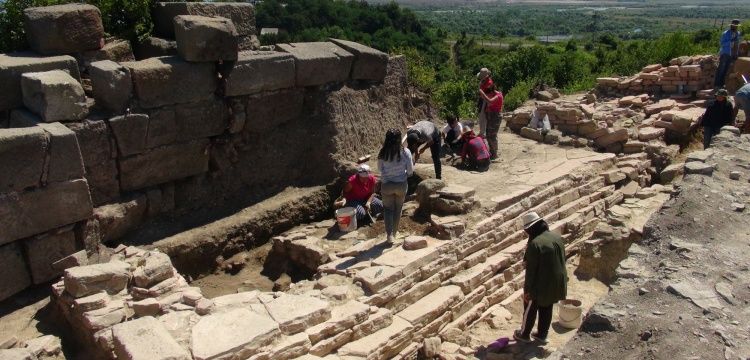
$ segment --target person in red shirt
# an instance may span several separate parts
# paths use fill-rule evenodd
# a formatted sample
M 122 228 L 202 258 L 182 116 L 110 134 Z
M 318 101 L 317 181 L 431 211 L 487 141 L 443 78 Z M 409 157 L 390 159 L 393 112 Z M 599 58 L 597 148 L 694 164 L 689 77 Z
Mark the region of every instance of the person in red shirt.
M 503 96 L 502 92 L 496 90 L 494 83 L 486 89 L 478 91 L 487 104 L 485 114 L 487 123 L 486 128 L 486 138 L 489 145 L 491 160 L 498 159 L 498 145 L 497 136 L 500 128 L 501 118 L 501 114 L 503 106 Z
M 358 165 L 357 173 L 349 177 L 343 188 L 342 195 L 336 202 L 334 208 L 352 207 L 356 210 L 358 226 L 362 224 L 367 224 L 373 219 L 369 216 L 376 217 L 383 211 L 383 206 L 382 202 L 376 195 L 376 187 L 379 180 L 371 173 L 369 165 L 365 164 Z
M 480 96 L 478 99 L 477 108 L 479 128 L 479 136 L 486 137 L 486 130 L 487 118 L 486 114 L 487 102 Z M 480 80 L 479 88 L 482 93 L 490 87 L 494 85 L 494 83 L 492 79 L 490 70 L 486 68 L 482 68 L 477 74 L 477 78 Z
M 485 141 L 482 137 L 476 135 L 473 130 L 469 130 L 464 135 L 465 142 L 461 151 L 462 165 L 468 169 L 483 170 L 487 169 L 490 163 L 490 153 L 487 145 Z

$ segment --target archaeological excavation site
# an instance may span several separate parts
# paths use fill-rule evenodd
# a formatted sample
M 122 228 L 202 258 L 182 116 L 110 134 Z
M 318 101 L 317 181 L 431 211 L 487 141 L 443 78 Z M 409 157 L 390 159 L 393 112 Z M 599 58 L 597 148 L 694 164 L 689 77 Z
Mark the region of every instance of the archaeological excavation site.
M 700 118 L 712 100 L 717 55 L 683 56 L 627 77 L 601 78 L 590 92 L 563 96 L 553 87 L 539 92 L 523 106 L 503 114 L 498 159 L 484 172 L 462 170 L 444 156 L 442 179 L 436 179 L 431 158 L 425 154 L 414 166 L 396 240 L 387 243 L 382 218 L 348 232 L 335 219 L 334 203 L 360 162 L 376 170 L 378 153 L 388 128 L 405 129 L 422 119 L 445 125 L 428 96 L 410 85 L 406 58 L 344 39 L 260 46 L 253 4 L 164 2 L 153 8 L 154 36 L 139 46 L 105 35 L 100 10 L 93 5 L 73 4 L 25 9 L 24 18 L 29 51 L 0 55 L 0 359 L 127 359 L 131 360 L 288 359 L 747 359 L 750 353 L 749 223 L 745 207 L 750 198 L 750 136 L 726 125 L 705 151 L 702 146 Z M 555 306 L 552 329 L 546 343 L 515 343 L 512 332 L 522 326 L 527 235 L 522 218 L 533 210 L 564 240 L 570 307 Z M 728 90 L 734 93 L 750 70 L 750 58 L 739 58 L 727 79 Z M 536 109 L 549 118 L 552 130 L 544 132 L 527 126 Z

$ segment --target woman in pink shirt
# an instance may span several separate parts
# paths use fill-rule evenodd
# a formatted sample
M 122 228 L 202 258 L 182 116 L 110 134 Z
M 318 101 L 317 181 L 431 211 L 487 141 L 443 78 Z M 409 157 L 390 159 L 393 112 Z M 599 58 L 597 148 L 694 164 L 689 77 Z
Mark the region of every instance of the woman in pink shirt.
M 485 111 L 485 115 L 487 120 L 486 131 L 486 137 L 490 150 L 491 160 L 497 159 L 498 155 L 498 146 L 497 135 L 499 131 L 501 120 L 501 115 L 503 104 L 503 96 L 502 92 L 496 90 L 495 85 L 493 84 L 483 90 L 479 90 L 479 93 L 486 102 L 487 104 Z

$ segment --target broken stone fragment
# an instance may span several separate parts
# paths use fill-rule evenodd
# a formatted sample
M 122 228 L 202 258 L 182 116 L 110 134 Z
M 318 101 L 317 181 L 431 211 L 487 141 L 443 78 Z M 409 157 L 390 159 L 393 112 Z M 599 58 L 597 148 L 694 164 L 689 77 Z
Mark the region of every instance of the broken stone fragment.
M 58 355 L 62 351 L 60 338 L 53 335 L 44 335 L 37 338 L 24 341 L 25 348 L 39 358 L 53 357 Z
M 684 164 L 684 169 L 686 174 L 696 174 L 700 175 L 711 176 L 713 172 L 714 168 L 709 164 L 704 163 L 699 161 L 691 161 Z
M 146 288 L 168 279 L 174 275 L 174 272 L 171 261 L 168 255 L 160 252 L 153 251 L 148 253 L 145 259 L 145 263 L 134 270 L 134 279 L 136 286 Z
M 738 171 L 731 171 L 729 177 L 732 180 L 739 180 L 741 175 L 742 174 Z
M 403 247 L 406 250 L 416 250 L 426 248 L 428 244 L 427 242 L 427 238 L 423 236 L 409 236 L 404 240 Z

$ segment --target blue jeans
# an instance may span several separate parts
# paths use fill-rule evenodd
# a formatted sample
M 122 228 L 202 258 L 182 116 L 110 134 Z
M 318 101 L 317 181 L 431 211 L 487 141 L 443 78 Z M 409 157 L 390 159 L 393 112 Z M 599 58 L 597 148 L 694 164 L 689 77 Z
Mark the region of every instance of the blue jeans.
M 359 201 L 356 200 L 352 201 L 347 201 L 346 206 L 355 208 L 357 221 L 358 226 L 367 224 L 371 221 L 368 215 L 367 210 L 365 207 L 366 201 Z M 373 197 L 370 208 L 370 214 L 374 217 L 383 212 L 383 205 L 380 199 L 376 197 Z
M 719 64 L 715 74 L 714 87 L 716 88 L 720 88 L 724 87 L 725 83 L 725 79 L 730 66 L 733 61 L 730 55 L 726 54 L 721 54 L 719 60 Z
M 396 235 L 401 217 L 402 209 L 408 188 L 408 182 L 399 182 L 395 183 L 391 182 L 382 183 L 381 189 L 381 193 L 384 210 L 384 219 L 386 234 L 390 237 Z

